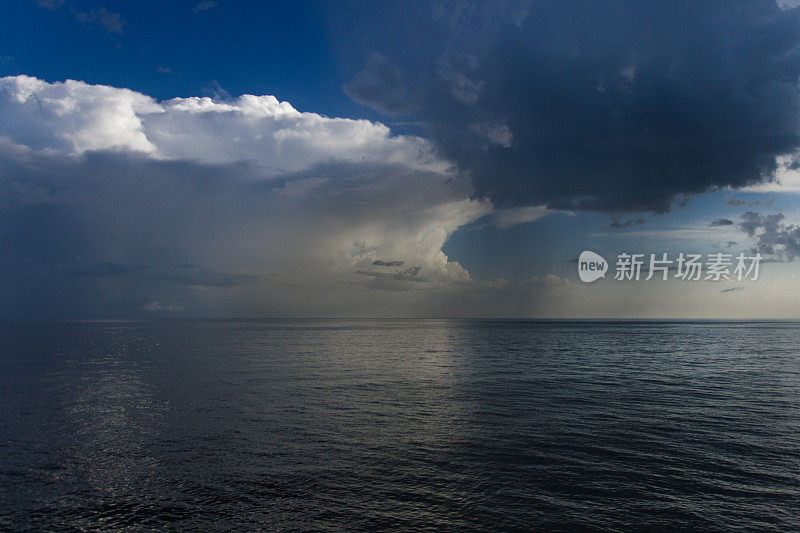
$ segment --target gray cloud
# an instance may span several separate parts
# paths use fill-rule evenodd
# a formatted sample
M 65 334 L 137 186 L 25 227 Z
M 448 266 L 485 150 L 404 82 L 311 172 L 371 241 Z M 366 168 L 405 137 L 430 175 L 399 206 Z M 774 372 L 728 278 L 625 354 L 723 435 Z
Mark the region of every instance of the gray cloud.
M 766 215 L 751 211 L 747 211 L 741 216 L 742 221 L 739 225 L 739 229 L 755 240 L 756 250 L 764 255 L 775 255 L 774 259 L 791 261 L 800 255 L 800 229 L 797 225 L 784 223 L 785 216 L 781 213 Z
M 92 9 L 87 12 L 75 11 L 75 18 L 86 25 L 93 25 L 98 27 L 109 33 L 122 34 L 125 21 L 123 17 L 118 13 L 109 11 L 104 7 L 97 9 Z
M 718 218 L 720 219 L 716 219 L 709 224 L 710 227 L 714 227 L 729 226 L 734 225 L 734 222 L 732 220 L 724 218 Z
M 402 78 L 397 68 L 384 56 L 374 51 L 362 71 L 356 75 L 355 79 L 343 87 L 345 93 L 356 102 L 365 105 L 383 113 L 394 115 L 408 111 L 408 103 L 406 99 L 406 92 Z
M 199 2 L 191 9 L 192 13 L 196 14 L 201 12 L 210 10 L 216 8 L 218 4 L 213 0 L 203 0 Z
M 36 4 L 40 7 L 42 7 L 47 9 L 54 10 L 61 6 L 60 5 L 64 3 L 65 0 L 36 0 Z
M 379 259 L 372 262 L 372 265 L 388 267 L 401 266 L 404 264 L 404 261 L 398 260 L 388 261 Z
M 620 216 L 612 216 L 611 221 L 608 227 L 612 229 L 621 229 L 633 227 L 646 224 L 647 220 L 643 218 L 631 218 L 623 220 Z
M 422 271 L 422 267 L 417 265 L 404 270 L 391 273 L 372 271 L 368 271 L 358 270 L 357 273 L 363 275 L 370 276 L 376 279 L 418 282 L 426 282 L 430 280 L 418 275 Z
M 67 4 L 67 10 L 80 22 L 86 26 L 94 26 L 99 28 L 108 33 L 122 34 L 126 22 L 122 15 L 118 13 L 110 11 L 105 7 L 83 11 L 77 8 L 72 4 Z M 40 7 L 54 11 L 60 9 L 66 0 L 36 0 L 36 4 Z
M 201 91 L 204 96 L 217 100 L 223 101 L 232 98 L 231 94 L 216 80 L 211 80 L 204 84 Z
M 730 288 L 724 289 L 719 292 L 722 294 L 727 293 L 740 291 L 745 289 L 742 287 L 734 287 Z

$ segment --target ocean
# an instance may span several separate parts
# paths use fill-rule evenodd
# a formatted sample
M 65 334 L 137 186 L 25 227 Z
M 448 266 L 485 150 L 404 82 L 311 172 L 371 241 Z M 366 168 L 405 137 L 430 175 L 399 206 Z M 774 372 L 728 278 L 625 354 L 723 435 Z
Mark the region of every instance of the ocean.
M 0 323 L 0 529 L 64 531 L 107 530 L 423 531 L 638 530 L 800 530 L 800 322 L 639 322 L 383 320 L 154 320 L 150 321 L 58 322 L 16 321 Z

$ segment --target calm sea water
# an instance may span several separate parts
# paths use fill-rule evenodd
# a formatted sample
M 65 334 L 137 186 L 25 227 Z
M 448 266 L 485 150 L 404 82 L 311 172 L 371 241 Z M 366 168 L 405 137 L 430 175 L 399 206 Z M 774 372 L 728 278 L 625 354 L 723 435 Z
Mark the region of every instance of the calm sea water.
M 159 321 L 149 322 L 0 323 L 0 529 L 89 530 L 101 529 L 430 530 L 720 529 L 800 530 L 800 323 L 625 323 L 434 321 Z

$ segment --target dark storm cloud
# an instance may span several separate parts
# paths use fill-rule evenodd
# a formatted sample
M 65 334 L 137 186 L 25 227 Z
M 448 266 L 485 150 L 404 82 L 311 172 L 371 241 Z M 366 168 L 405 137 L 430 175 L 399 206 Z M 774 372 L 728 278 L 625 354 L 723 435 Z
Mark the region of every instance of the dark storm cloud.
M 708 225 L 712 227 L 730 226 L 734 224 L 732 220 L 724 218 L 720 218 L 713 221 Z
M 755 247 L 758 252 L 768 255 L 774 255 L 776 259 L 792 260 L 800 255 L 800 229 L 797 225 L 784 223 L 785 216 L 781 213 L 765 215 L 751 211 L 742 214 L 742 221 L 739 225 L 739 229 L 755 240 Z
M 779 9 L 774 2 L 660 2 L 639 0 L 614 2 L 461 2 L 430 4 L 419 2 L 387 7 L 375 17 L 385 22 L 367 38 L 360 33 L 354 48 L 367 46 L 389 52 L 406 80 L 416 71 L 420 80 L 436 80 L 418 84 L 419 120 L 425 122 L 443 154 L 472 176 L 477 192 L 501 206 L 546 204 L 553 208 L 611 211 L 666 211 L 677 195 L 698 193 L 722 187 L 742 187 L 771 177 L 776 168 L 775 156 L 794 153 L 800 144 L 797 116 L 800 112 L 797 81 L 800 74 L 800 11 Z M 394 20 L 397 28 L 415 27 L 415 39 L 404 46 L 386 31 L 386 20 Z
M 403 113 L 408 110 L 403 81 L 397 68 L 384 56 L 374 51 L 368 60 L 364 68 L 355 78 L 352 82 L 344 86 L 344 92 L 356 102 L 370 107 L 380 112 L 391 114 Z

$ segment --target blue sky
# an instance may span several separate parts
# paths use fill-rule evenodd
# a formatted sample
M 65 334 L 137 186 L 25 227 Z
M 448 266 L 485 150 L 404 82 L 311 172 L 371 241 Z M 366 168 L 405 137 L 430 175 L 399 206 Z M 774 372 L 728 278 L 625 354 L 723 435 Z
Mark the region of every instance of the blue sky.
M 159 3 L 63 0 L 9 2 L 0 19 L 0 183 L 5 199 L 0 202 L 3 316 L 537 316 L 800 317 L 795 257 L 800 256 L 797 155 L 800 148 L 800 14 L 794 6 L 769 2 L 703 2 L 667 5 L 657 2 L 325 2 L 238 2 L 227 0 Z M 586 248 L 602 253 L 613 265 L 617 253 L 764 253 L 762 279 L 737 283 L 578 281 L 575 259 Z
M 354 107 L 340 90 L 343 80 L 331 52 L 324 30 L 324 12 L 319 5 L 304 1 L 220 3 L 214 6 L 195 2 L 56 2 L 39 4 L 32 2 L 15 2 L 4 8 L 1 40 L 4 59 L 3 74 L 25 74 L 49 80 L 77 79 L 91 83 L 125 87 L 162 99 L 212 93 L 216 84 L 233 94 L 273 94 L 282 99 L 292 99 L 300 109 L 312 107 L 323 113 L 337 115 L 353 111 Z M 82 22 L 80 14 L 101 10 L 119 16 L 119 26 L 99 21 Z

